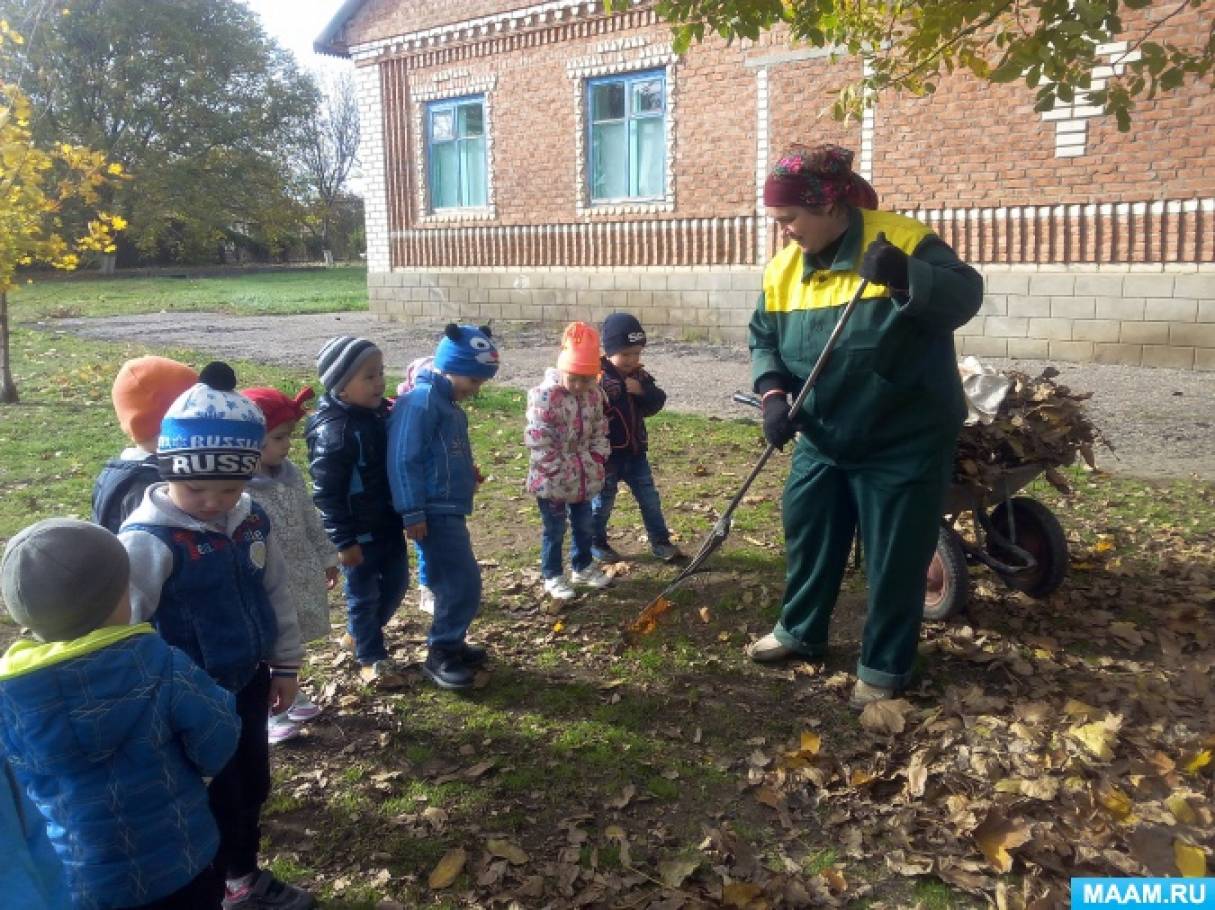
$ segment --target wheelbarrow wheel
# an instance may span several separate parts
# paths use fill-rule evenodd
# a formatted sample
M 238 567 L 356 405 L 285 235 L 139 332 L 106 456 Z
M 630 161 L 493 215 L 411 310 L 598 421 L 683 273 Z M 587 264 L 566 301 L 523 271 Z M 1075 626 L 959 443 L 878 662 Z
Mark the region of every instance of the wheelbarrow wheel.
M 937 545 L 928 569 L 924 605 L 924 618 L 933 621 L 944 621 L 965 607 L 969 594 L 969 572 L 963 547 L 956 531 L 951 528 L 940 526 Z
M 1003 535 L 1011 539 L 1009 513 L 1011 508 L 1015 536 L 1014 543 L 1032 555 L 1037 563 L 1034 568 L 1013 574 L 1001 574 L 1003 581 L 1011 587 L 1036 598 L 1045 598 L 1060 586 L 1067 572 L 1069 560 L 1068 546 L 1064 530 L 1050 509 L 1038 501 L 1028 497 L 1017 497 L 1000 504 L 991 514 L 992 525 Z M 1015 555 L 1005 552 L 992 540 L 989 552 L 998 559 L 1013 563 L 1017 561 Z

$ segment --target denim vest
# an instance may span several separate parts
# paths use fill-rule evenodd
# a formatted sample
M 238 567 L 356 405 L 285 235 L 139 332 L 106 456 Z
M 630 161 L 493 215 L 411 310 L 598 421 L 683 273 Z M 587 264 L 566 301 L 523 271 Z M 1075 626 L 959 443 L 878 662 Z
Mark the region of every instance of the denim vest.
M 110 459 L 103 468 L 96 479 L 92 495 L 92 521 L 117 534 L 124 520 L 142 502 L 143 496 L 148 487 L 161 481 L 154 455 L 142 460 Z
M 123 530 L 140 530 L 154 535 L 173 551 L 174 569 L 162 588 L 159 604 L 150 621 L 167 643 L 183 650 L 218 683 L 232 692 L 238 692 L 251 680 L 259 664 L 269 659 L 277 636 L 277 623 L 265 587 L 266 539 L 271 527 L 265 512 L 255 503 L 247 519 L 234 530 L 232 537 L 220 532 L 204 531 L 129 522 Z

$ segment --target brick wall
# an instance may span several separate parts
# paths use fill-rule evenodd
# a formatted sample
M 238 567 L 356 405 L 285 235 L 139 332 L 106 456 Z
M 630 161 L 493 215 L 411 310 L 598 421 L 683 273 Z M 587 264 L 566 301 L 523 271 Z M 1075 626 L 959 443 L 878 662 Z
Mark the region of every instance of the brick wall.
M 760 280 L 760 267 L 779 244 L 758 195 L 768 165 L 787 142 L 833 141 L 858 151 L 857 168 L 871 174 L 884 206 L 919 216 L 988 276 L 983 313 L 958 336 L 967 352 L 1215 369 L 1215 169 L 1205 152 L 1215 121 L 1215 94 L 1191 88 L 1139 105 L 1130 137 L 1078 105 L 1045 117 L 1032 111 L 1032 94 L 1018 86 L 985 86 L 958 76 L 925 100 L 890 95 L 865 122 L 840 124 L 828 116 L 835 90 L 859 71 L 855 60 L 831 64 L 822 52 L 787 46 L 779 31 L 729 46 L 712 39 L 678 60 L 669 53 L 669 29 L 645 8 L 607 18 L 593 4 L 547 0 L 497 16 L 513 4 L 464 1 L 450 4 L 368 3 L 347 33 L 368 42 L 355 48 L 372 178 L 382 181 L 367 208 L 372 309 L 392 319 L 595 320 L 614 309 L 631 308 L 660 336 L 741 338 Z M 585 77 L 660 66 L 667 71 L 670 113 L 668 197 L 653 206 L 591 207 L 585 197 L 580 107 Z M 483 211 L 456 215 L 428 212 L 419 135 L 425 101 L 474 92 L 485 94 L 489 121 L 490 205 Z M 1170 24 L 1170 37 L 1198 30 L 1194 11 Z M 475 27 L 445 29 L 439 20 L 472 16 Z M 1125 43 L 1107 47 L 1110 61 L 1128 49 Z

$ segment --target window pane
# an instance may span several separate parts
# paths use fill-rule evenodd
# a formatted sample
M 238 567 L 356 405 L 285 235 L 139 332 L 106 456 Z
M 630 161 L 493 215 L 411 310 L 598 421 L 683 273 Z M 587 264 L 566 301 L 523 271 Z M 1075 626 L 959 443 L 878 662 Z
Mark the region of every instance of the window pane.
M 456 142 L 448 142 L 431 145 L 431 202 L 434 209 L 459 206 L 459 163 L 457 157 Z
M 486 205 L 486 181 L 485 140 L 481 138 L 460 141 L 461 192 L 460 205 L 474 207 Z
M 431 139 L 436 142 L 454 139 L 453 122 L 453 112 L 449 109 L 445 110 L 432 112 L 431 127 Z
M 652 117 L 630 121 L 631 159 L 630 188 L 635 197 L 660 197 L 664 192 L 665 131 L 663 118 Z
M 634 114 L 659 113 L 663 110 L 663 80 L 652 80 L 633 84 L 633 110 Z
M 612 82 L 610 83 L 599 83 L 592 86 L 591 91 L 591 121 L 616 120 L 623 119 L 625 115 L 625 86 L 623 82 Z
M 462 105 L 458 109 L 458 135 L 462 138 L 479 136 L 483 135 L 483 106 L 479 103 Z
M 629 196 L 629 172 L 626 124 L 622 123 L 594 124 L 591 131 L 591 188 L 592 198 L 599 199 L 621 198 Z

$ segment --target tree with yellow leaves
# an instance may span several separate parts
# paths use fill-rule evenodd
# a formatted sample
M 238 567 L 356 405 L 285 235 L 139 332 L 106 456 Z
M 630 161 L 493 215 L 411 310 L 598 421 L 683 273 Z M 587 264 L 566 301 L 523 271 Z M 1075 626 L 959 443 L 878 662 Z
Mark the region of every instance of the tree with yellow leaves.
M 108 163 L 100 152 L 64 143 L 51 148 L 36 147 L 30 130 L 31 104 L 17 83 L 0 80 L 0 403 L 14 403 L 19 399 L 11 368 L 8 292 L 16 285 L 18 267 L 41 263 L 63 270 L 76 269 L 83 254 L 114 252 L 113 235 L 127 226 L 121 217 L 98 211 L 77 237 L 63 237 L 61 214 L 65 205 L 75 202 L 91 210 L 101 202 L 100 191 L 109 183 L 124 176 L 120 165 Z M 0 56 L 23 40 L 0 18 Z

